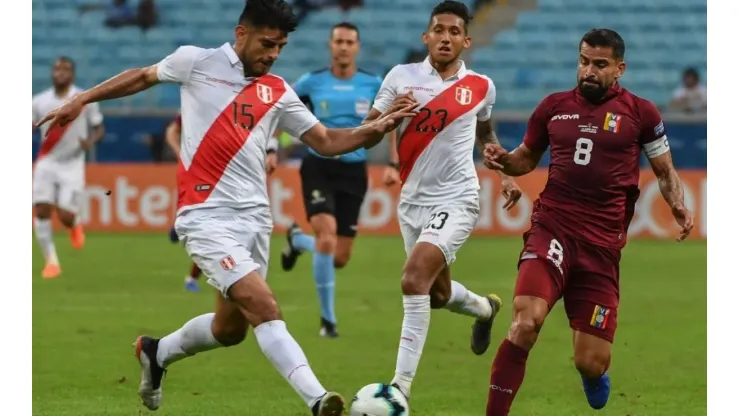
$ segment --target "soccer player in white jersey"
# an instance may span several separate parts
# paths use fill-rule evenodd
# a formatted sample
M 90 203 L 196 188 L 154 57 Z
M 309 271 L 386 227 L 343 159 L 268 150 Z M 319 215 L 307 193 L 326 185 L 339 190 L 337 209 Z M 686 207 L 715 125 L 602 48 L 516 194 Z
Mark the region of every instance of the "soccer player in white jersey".
M 401 124 L 398 149 L 402 187 L 398 216 L 408 258 L 403 269 L 402 286 L 404 314 L 395 374 L 392 383 L 408 397 L 423 349 L 430 322 L 431 309 L 442 308 L 475 318 L 470 346 L 473 352 L 481 356 L 490 345 L 492 321 L 503 303 L 496 295 L 481 297 L 450 278 L 450 266 L 454 261 L 457 252 L 472 232 L 477 222 L 479 210 L 479 184 L 473 160 L 473 152 L 476 141 L 481 149 L 486 143 L 497 142 L 490 119 L 495 97 L 495 86 L 489 78 L 467 69 L 458 56 L 471 45 L 466 29 L 470 18 L 466 5 L 455 1 L 445 1 L 433 8 L 428 29 L 422 36 L 430 54 L 424 62 L 396 66 L 387 74 L 368 119 L 382 116 L 399 94 L 411 93 L 420 104 L 419 114 Z M 507 199 L 505 207 L 511 208 L 522 194 L 511 178 L 502 175 L 502 192 Z
M 200 352 L 238 344 L 244 339 L 250 325 L 262 351 L 308 406 L 314 415 L 328 416 L 341 415 L 345 402 L 337 393 L 328 393 L 316 378 L 302 350 L 287 330 L 275 298 L 266 281 L 272 223 L 266 184 L 265 160 L 267 143 L 277 128 L 297 137 L 323 155 L 334 156 L 376 144 L 406 117 L 415 116 L 413 103 L 399 99 L 377 120 L 353 129 L 328 129 L 319 122 L 282 78 L 268 73 L 298 22 L 290 7 L 282 0 L 248 0 L 235 29 L 235 42 L 212 50 L 184 45 L 159 63 L 150 67 L 128 70 L 79 95 L 40 121 L 63 125 L 76 118 L 85 104 L 132 95 L 162 82 L 180 83 L 183 128 L 178 173 L 178 207 L 176 223 L 177 233 L 189 254 L 209 278 L 208 282 L 219 290 L 215 312 L 195 317 L 178 330 L 160 339 L 142 336 L 134 343 L 141 368 L 140 396 L 145 406 L 153 410 L 161 407 L 163 371 L 175 362 Z
M 85 184 L 85 152 L 104 136 L 103 118 L 97 103 L 92 103 L 81 110 L 81 117 L 66 125 L 50 129 L 46 126 L 41 126 L 42 142 L 34 167 L 32 197 L 35 210 L 34 229 L 38 241 L 45 257 L 45 266 L 42 272 L 42 278 L 56 278 L 62 272 L 54 243 L 51 217 L 54 209 L 61 223 L 70 230 L 70 237 L 73 248 L 80 249 L 84 246 L 85 237 L 81 224 L 77 224 L 77 216 Z M 75 65 L 69 57 L 60 57 L 54 62 L 52 70 L 52 87 L 34 96 L 32 100 L 33 128 L 43 115 L 61 106 L 64 102 L 83 90 L 74 85 Z

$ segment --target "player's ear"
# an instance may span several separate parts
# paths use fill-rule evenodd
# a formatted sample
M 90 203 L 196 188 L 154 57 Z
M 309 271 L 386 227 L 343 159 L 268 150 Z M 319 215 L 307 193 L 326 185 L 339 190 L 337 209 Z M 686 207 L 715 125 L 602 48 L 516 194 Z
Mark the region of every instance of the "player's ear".
M 246 38 L 247 32 L 247 31 L 246 27 L 240 24 L 236 26 L 234 30 L 235 38 L 238 41 L 242 41 Z
M 471 47 L 472 43 L 472 38 L 466 35 L 465 40 L 463 45 L 464 49 L 468 49 Z
M 427 45 L 429 40 L 428 31 L 427 33 L 426 31 L 422 33 L 422 40 L 425 45 Z
M 626 62 L 625 62 L 622 60 L 620 60 L 617 65 L 617 72 L 616 77 L 617 79 L 621 77 L 624 73 L 626 70 Z

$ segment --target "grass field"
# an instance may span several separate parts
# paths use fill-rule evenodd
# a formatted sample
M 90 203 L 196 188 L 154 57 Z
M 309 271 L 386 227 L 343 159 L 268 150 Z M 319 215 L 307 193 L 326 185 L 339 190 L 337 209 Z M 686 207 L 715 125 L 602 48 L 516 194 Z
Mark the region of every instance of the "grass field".
M 195 315 L 211 311 L 215 295 L 209 287 L 200 294 L 185 293 L 181 282 L 189 264 L 181 246 L 169 244 L 165 235 L 127 235 L 91 234 L 84 252 L 72 252 L 65 235 L 58 235 L 57 246 L 65 273 L 53 282 L 40 279 L 42 257 L 34 244 L 33 259 L 33 406 L 35 415 L 60 416 L 146 415 L 137 398 L 138 370 L 131 344 L 139 333 L 164 336 Z M 611 372 L 613 389 L 609 405 L 599 415 L 617 416 L 706 415 L 706 243 L 632 242 L 623 255 L 621 308 Z M 399 280 L 404 255 L 400 238 L 359 237 L 351 264 L 338 273 L 337 292 L 341 339 L 327 340 L 318 337 L 318 307 L 307 255 L 290 275 L 280 271 L 278 254 L 284 240 L 282 236 L 274 238 L 270 284 L 276 293 L 291 332 L 304 349 L 314 369 L 326 387 L 350 396 L 360 387 L 371 382 L 388 381 L 393 375 L 402 313 Z M 252 336 L 239 346 L 202 354 L 173 365 L 166 379 L 164 405 L 156 414 L 163 416 L 210 415 L 309 415 L 303 404 L 261 353 Z M 428 416 L 478 416 L 484 414 L 491 359 L 510 322 L 509 304 L 494 327 L 494 343 L 485 357 L 474 356 L 467 347 L 471 319 L 436 310 L 413 392 L 413 415 Z M 571 334 L 561 306 L 552 314 L 529 361 L 526 379 L 513 408 L 512 416 L 591 415 L 571 360 Z M 496 292 L 507 300 L 511 296 L 520 239 L 477 239 L 467 242 L 453 268 L 453 275 L 471 289 L 480 293 Z

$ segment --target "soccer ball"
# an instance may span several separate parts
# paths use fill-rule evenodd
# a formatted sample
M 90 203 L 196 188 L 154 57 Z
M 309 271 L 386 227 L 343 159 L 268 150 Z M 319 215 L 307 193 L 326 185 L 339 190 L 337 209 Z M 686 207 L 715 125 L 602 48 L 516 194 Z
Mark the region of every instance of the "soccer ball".
M 356 394 L 351 405 L 350 412 L 350 416 L 409 416 L 409 407 L 405 396 L 396 388 L 387 384 L 375 383 L 361 388 Z

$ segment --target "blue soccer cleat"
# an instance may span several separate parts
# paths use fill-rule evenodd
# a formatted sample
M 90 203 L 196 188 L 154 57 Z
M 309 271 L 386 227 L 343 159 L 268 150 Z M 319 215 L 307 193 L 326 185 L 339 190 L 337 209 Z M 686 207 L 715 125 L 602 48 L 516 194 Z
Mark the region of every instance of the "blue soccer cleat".
M 583 377 L 582 378 L 584 390 L 588 403 L 593 409 L 598 410 L 604 408 L 608 401 L 610 394 L 610 379 L 608 374 L 604 374 L 596 380 L 589 380 Z
M 186 279 L 185 284 L 185 289 L 190 292 L 195 293 L 199 293 L 200 289 L 196 280 Z

